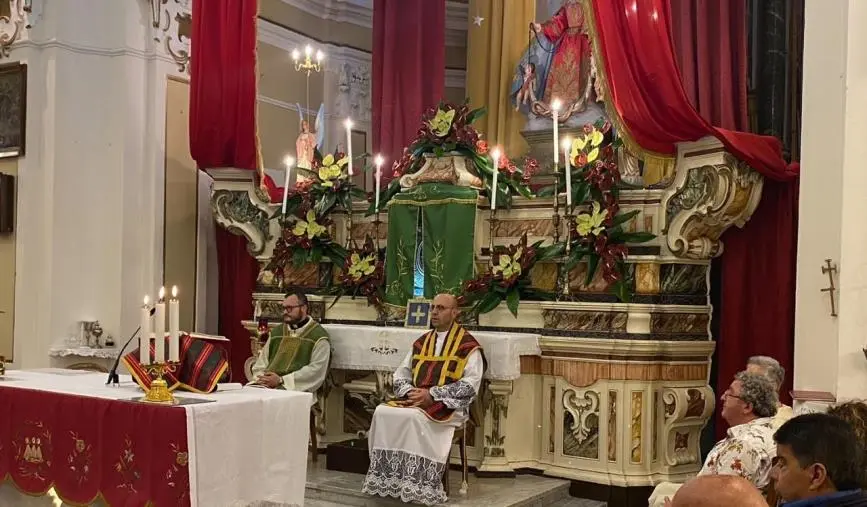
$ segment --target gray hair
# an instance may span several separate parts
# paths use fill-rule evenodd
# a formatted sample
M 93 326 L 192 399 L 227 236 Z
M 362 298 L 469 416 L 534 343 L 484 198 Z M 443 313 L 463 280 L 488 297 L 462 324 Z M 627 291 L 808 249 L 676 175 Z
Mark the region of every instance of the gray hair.
M 735 380 L 741 382 L 742 386 L 742 391 L 739 397 L 743 402 L 751 405 L 753 414 L 758 417 L 771 417 L 776 414 L 778 402 L 777 391 L 771 381 L 766 375 L 743 371 L 735 374 Z
M 780 389 L 784 381 L 785 375 L 785 370 L 776 359 L 768 356 L 752 356 L 747 360 L 747 365 L 754 365 L 762 368 L 765 373 L 778 390 Z

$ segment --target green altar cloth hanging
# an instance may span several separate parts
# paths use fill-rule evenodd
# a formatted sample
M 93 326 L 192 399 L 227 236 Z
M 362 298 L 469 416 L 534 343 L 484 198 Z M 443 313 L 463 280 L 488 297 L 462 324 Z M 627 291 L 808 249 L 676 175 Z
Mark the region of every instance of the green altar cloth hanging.
M 424 275 L 424 296 L 429 299 L 443 292 L 459 295 L 463 282 L 474 277 L 474 235 L 478 192 L 471 188 L 439 183 L 424 183 L 396 195 L 388 203 L 388 240 L 386 254 L 386 284 L 385 301 L 389 304 L 405 308 L 407 300 L 413 298 L 416 252 L 420 240 L 422 247 L 422 264 Z

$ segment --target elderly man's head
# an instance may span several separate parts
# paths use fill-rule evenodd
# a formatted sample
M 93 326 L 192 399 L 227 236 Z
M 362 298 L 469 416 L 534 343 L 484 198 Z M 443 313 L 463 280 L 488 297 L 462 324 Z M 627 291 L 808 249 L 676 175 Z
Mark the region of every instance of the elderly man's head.
M 674 497 L 666 506 L 677 507 L 767 507 L 767 503 L 756 487 L 747 480 L 739 476 L 723 475 L 703 475 L 689 481 L 680 488 Z
M 753 356 L 748 359 L 746 370 L 747 372 L 763 374 L 767 376 L 775 386 L 776 389 L 779 393 L 785 378 L 785 370 L 776 359 L 766 356 Z
M 452 295 L 443 293 L 434 297 L 431 308 L 431 323 L 437 331 L 443 332 L 449 329 L 460 313 L 457 298 Z
M 735 426 L 749 422 L 757 418 L 771 417 L 776 414 L 778 402 L 776 389 L 766 375 L 744 371 L 738 373 L 729 387 L 721 396 L 722 406 L 722 416 L 730 426 Z

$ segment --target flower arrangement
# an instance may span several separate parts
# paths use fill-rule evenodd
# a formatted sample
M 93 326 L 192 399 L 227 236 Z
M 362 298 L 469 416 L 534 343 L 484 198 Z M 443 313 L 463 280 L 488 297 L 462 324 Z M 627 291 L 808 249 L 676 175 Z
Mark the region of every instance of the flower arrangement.
M 601 264 L 603 278 L 617 297 L 624 302 L 631 300 L 631 293 L 625 281 L 625 259 L 628 253 L 627 243 L 641 243 L 652 240 L 656 236 L 646 232 L 625 232 L 622 226 L 638 214 L 638 210 L 620 214 L 618 198 L 621 185 L 620 174 L 615 161 L 615 149 L 619 142 L 615 137 L 608 122 L 598 126 L 590 125 L 584 126 L 582 135 L 573 140 L 570 154 L 572 187 L 572 200 L 575 206 L 587 208 L 575 217 L 575 224 L 566 240 L 570 242 L 570 251 L 565 267 L 568 271 L 586 258 L 588 267 L 585 284 L 589 286 Z M 539 193 L 551 195 L 553 188 L 549 187 Z M 561 174 L 559 178 L 564 179 L 565 175 Z
M 328 229 L 334 224 L 328 217 L 318 213 L 309 198 L 302 198 L 296 210 L 295 220 L 284 225 L 281 236 L 276 242 L 273 254 L 265 269 L 273 272 L 282 281 L 285 268 L 290 262 L 297 268 L 307 263 L 319 263 L 323 257 L 328 257 L 335 265 L 344 263 L 347 253 L 345 249 L 333 241 Z
M 478 315 L 490 312 L 505 300 L 512 315 L 517 316 L 519 302 L 521 298 L 533 297 L 537 299 L 544 299 L 551 296 L 530 287 L 529 273 L 537 262 L 552 259 L 562 254 L 564 247 L 562 243 L 546 246 L 540 241 L 528 246 L 526 232 L 517 243 L 508 247 L 496 246 L 492 255 L 492 267 L 490 271 L 481 274 L 474 279 L 464 282 L 460 305 L 472 305 L 471 315 Z
M 393 179 L 381 197 L 380 205 L 384 206 L 392 197 L 400 191 L 399 179 L 402 175 L 415 173 L 423 166 L 425 154 L 434 154 L 437 158 L 453 152 L 469 158 L 483 183 L 485 190 L 490 197 L 492 190 L 494 168 L 487 143 L 472 123 L 486 113 L 485 108 L 470 109 L 467 102 L 460 105 L 448 102 L 441 102 L 440 104 L 427 110 L 423 115 L 421 125 L 414 140 L 404 150 L 401 158 L 393 163 Z M 538 169 L 538 163 L 531 159 L 526 159 L 521 168 L 505 157 L 501 157 L 499 165 L 501 173 L 495 190 L 498 194 L 497 201 L 508 208 L 511 204 L 511 198 L 515 194 L 531 197 L 532 193 L 529 187 L 529 180 Z
M 381 306 L 383 300 L 384 274 L 383 260 L 372 238 L 368 236 L 362 246 L 350 249 L 344 261 L 342 272 L 339 278 L 339 285 L 333 288 L 333 292 L 336 296 L 331 305 L 332 306 L 343 296 L 349 293 L 353 299 L 358 296 L 365 296 L 369 304 L 377 307 Z
M 294 214 L 296 210 L 302 207 L 312 206 L 318 216 L 327 216 L 338 203 L 345 210 L 351 209 L 352 199 L 366 199 L 366 193 L 352 184 L 348 171 L 349 157 L 342 153 L 336 151 L 332 154 L 322 155 L 317 148 L 314 152 L 311 170 L 307 171 L 302 169 L 310 179 L 297 183 L 287 201 L 286 217 Z

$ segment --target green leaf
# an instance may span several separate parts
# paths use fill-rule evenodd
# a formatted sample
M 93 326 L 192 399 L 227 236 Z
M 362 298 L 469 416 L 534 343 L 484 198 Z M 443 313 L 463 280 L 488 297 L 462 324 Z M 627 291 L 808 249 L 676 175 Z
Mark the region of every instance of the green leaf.
M 335 205 L 337 201 L 337 194 L 334 192 L 326 192 L 316 203 L 314 207 L 318 217 L 324 216 L 330 212 Z
M 316 246 L 311 249 L 309 257 L 311 263 L 317 264 L 321 261 L 323 253 L 320 247 Z
M 476 307 L 479 314 L 487 313 L 495 309 L 503 300 L 503 295 L 497 292 L 492 291 L 485 294 L 478 302 Z
M 588 268 L 587 275 L 585 278 L 585 287 L 589 287 L 595 276 L 600 258 L 597 254 L 588 254 Z
M 633 233 L 622 233 L 618 235 L 618 239 L 626 243 L 644 243 L 652 240 L 657 237 L 653 234 L 645 232 L 635 232 Z
M 343 247 L 331 241 L 328 246 L 327 255 L 333 264 L 341 265 L 341 266 L 345 263 L 346 259 L 349 255 L 347 250 Z
M 550 246 L 537 248 L 537 257 L 536 262 L 546 261 L 557 257 L 563 254 L 565 250 L 565 243 L 559 242 Z
M 610 226 L 607 226 L 609 230 L 619 225 L 624 224 L 640 213 L 640 210 L 634 210 L 626 213 L 621 213 L 615 216 L 612 221 Z
M 537 197 L 549 197 L 553 196 L 554 191 L 554 187 L 553 185 L 551 186 L 547 186 L 540 189 L 536 192 Z
M 367 198 L 367 193 L 362 189 L 358 188 L 358 187 L 353 185 L 349 191 L 350 195 L 354 198 L 366 200 Z
M 588 199 L 590 195 L 590 185 L 584 181 L 580 181 L 582 182 L 573 186 L 573 205 L 578 206 L 584 204 Z
M 308 251 L 300 248 L 294 248 L 292 256 L 292 261 L 295 268 L 299 268 L 303 266 L 306 262 L 308 257 Z
M 580 263 L 584 256 L 589 253 L 587 249 L 581 248 L 574 248 L 570 253 L 570 255 L 564 267 L 567 271 L 571 271 L 574 267 Z
M 513 288 L 507 293 L 506 300 L 508 309 L 512 313 L 515 318 L 517 318 L 519 302 L 520 302 L 520 297 L 519 292 L 517 288 Z
M 631 293 L 627 285 L 624 280 L 619 280 L 612 285 L 612 290 L 621 302 L 627 303 L 631 301 Z
M 440 146 L 436 146 L 433 151 L 436 157 L 442 157 L 444 154 L 444 149 Z
M 483 116 L 487 113 L 486 107 L 481 107 L 470 111 L 467 116 L 467 123 L 471 125 L 474 121 Z

